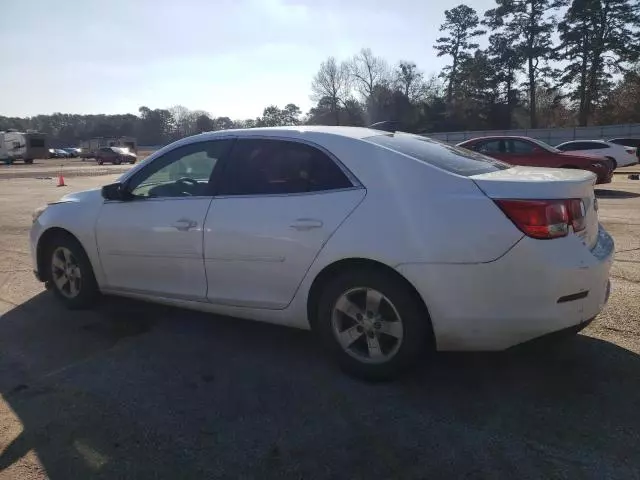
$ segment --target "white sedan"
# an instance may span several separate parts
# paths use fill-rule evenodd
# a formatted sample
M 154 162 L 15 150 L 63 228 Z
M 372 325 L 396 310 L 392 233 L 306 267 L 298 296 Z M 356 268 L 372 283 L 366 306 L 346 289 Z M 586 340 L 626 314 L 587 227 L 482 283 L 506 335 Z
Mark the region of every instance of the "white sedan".
M 418 362 L 423 353 L 435 350 L 501 350 L 558 330 L 579 331 L 601 311 L 609 295 L 609 274 L 614 248 L 612 238 L 599 226 L 593 188 L 595 176 L 588 171 L 509 166 L 489 157 L 418 136 L 347 127 L 295 127 L 220 131 L 188 137 L 163 148 L 122 176 L 119 182 L 101 188 L 72 194 L 35 212 L 30 238 L 35 272 L 69 308 L 93 306 L 100 293 L 121 295 L 232 316 L 313 330 L 343 369 L 365 378 L 390 378 Z
M 636 154 L 637 149 L 602 140 L 576 140 L 559 144 L 555 147 L 564 152 L 578 152 L 581 154 L 591 154 L 607 158 L 614 162 L 614 169 L 618 167 L 623 167 L 633 165 L 638 163 L 639 159 Z

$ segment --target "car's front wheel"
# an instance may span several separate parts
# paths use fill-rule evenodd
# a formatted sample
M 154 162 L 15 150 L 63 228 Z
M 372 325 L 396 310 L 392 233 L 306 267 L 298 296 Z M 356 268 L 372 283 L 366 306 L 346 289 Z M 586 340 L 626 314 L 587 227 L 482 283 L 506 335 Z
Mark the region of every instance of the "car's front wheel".
M 362 269 L 344 272 L 328 281 L 321 294 L 313 327 L 321 336 L 326 347 L 342 368 L 352 375 L 369 380 L 386 380 L 394 378 L 414 365 L 423 353 L 433 349 L 432 334 L 428 313 L 416 295 L 402 280 L 376 269 Z
M 99 291 L 90 261 L 80 243 L 72 237 L 67 235 L 59 235 L 52 240 L 47 248 L 48 275 L 49 283 L 56 296 L 70 309 L 80 309 L 92 306 L 99 296 Z

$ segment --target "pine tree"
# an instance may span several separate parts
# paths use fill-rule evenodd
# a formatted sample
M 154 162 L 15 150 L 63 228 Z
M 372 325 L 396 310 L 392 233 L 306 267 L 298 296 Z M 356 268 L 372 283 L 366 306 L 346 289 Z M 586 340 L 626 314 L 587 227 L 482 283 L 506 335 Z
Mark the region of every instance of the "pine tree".
M 439 56 L 450 55 L 452 58 L 452 65 L 445 68 L 445 75 L 448 81 L 447 88 L 447 102 L 450 103 L 453 97 L 453 93 L 458 81 L 458 70 L 460 65 L 464 59 L 469 57 L 469 51 L 478 48 L 478 44 L 473 42 L 473 38 L 483 35 L 486 32 L 478 28 L 479 24 L 479 20 L 476 11 L 472 8 L 462 4 L 450 10 L 445 10 L 445 21 L 440 27 L 440 31 L 448 32 L 450 36 L 438 38 L 434 47 L 437 51 Z
M 578 105 L 578 120 L 580 125 L 587 125 L 596 105 L 609 90 L 613 74 L 624 72 L 629 64 L 640 58 L 640 0 L 573 0 L 562 21 L 559 25 L 561 44 L 559 50 L 561 60 L 569 62 L 563 71 L 561 83 L 573 85 L 572 98 Z

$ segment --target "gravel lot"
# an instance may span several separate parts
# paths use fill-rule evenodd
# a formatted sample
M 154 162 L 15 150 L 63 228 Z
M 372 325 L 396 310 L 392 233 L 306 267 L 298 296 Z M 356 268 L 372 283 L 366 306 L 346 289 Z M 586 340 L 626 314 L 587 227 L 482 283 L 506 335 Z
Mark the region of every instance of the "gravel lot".
M 498 354 L 440 354 L 434 363 L 393 384 L 369 385 L 345 377 L 325 361 L 309 333 L 257 323 L 178 310 L 109 298 L 94 312 L 65 312 L 32 276 L 27 237 L 33 209 L 66 193 L 109 183 L 126 167 L 103 167 L 110 174 L 92 177 L 98 167 L 75 161 L 63 167 L 69 187 L 55 188 L 55 165 L 0 167 L 0 419 L 0 478 L 25 479 L 144 478 L 405 478 L 640 478 L 640 307 L 640 183 L 620 178 L 598 191 L 601 219 L 616 240 L 612 299 L 602 315 L 581 335 L 563 342 L 532 346 Z

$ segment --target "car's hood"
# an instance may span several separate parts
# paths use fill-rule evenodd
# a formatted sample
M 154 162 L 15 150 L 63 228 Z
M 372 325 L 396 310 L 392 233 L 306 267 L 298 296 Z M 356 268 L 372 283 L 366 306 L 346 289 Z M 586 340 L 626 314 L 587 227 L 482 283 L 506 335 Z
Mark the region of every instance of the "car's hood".
M 102 202 L 103 198 L 101 193 L 101 189 L 97 188 L 99 189 L 94 189 L 76 192 L 65 195 L 61 199 L 54 203 L 79 202 L 85 203 L 90 202 Z

